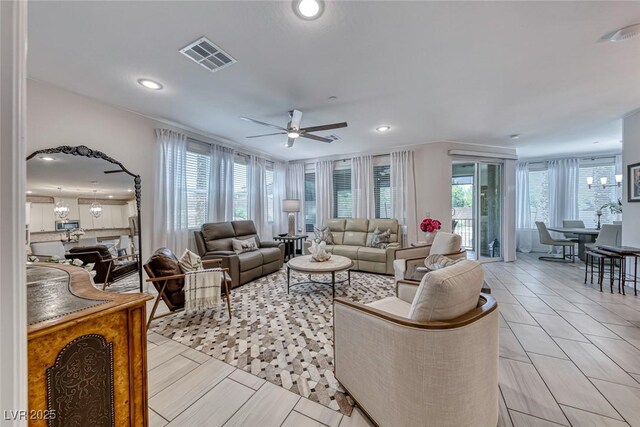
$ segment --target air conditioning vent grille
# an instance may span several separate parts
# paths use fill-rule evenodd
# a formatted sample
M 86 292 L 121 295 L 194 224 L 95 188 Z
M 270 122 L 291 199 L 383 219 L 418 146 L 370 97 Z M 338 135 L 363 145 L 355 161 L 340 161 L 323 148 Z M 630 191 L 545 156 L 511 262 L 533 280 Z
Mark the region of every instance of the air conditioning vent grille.
M 226 52 L 205 37 L 203 37 L 180 49 L 180 52 L 195 62 L 212 72 L 214 72 L 233 64 L 237 61 Z

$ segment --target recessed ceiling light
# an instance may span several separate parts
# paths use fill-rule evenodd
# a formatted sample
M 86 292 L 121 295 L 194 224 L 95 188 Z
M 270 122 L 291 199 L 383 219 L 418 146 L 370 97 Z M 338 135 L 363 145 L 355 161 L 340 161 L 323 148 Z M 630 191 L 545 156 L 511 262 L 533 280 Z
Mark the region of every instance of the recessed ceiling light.
M 324 9 L 324 2 L 321 0 L 293 0 L 293 6 L 294 12 L 301 18 L 305 20 L 310 20 L 317 19 L 322 13 Z
M 287 136 L 290 138 L 297 138 L 301 135 L 297 132 L 295 131 L 291 131 L 287 133 Z
M 26 194 L 33 194 L 33 191 L 29 190 L 28 191 L 27 189 Z
M 131 192 L 134 190 L 131 189 L 127 189 L 127 192 Z
M 381 132 L 386 132 L 390 130 L 391 128 L 391 127 L 387 125 L 383 125 L 376 128 L 376 131 Z
M 509 139 L 516 140 L 520 138 L 520 134 L 513 134 L 509 136 L 511 138 Z
M 138 82 L 141 85 L 146 88 L 154 90 L 159 90 L 163 88 L 162 84 L 159 83 L 155 81 L 148 79 L 139 79 Z
M 51 157 L 41 157 L 41 160 L 46 161 L 54 161 L 55 159 Z
M 109 195 L 108 198 L 113 198 L 113 195 Z

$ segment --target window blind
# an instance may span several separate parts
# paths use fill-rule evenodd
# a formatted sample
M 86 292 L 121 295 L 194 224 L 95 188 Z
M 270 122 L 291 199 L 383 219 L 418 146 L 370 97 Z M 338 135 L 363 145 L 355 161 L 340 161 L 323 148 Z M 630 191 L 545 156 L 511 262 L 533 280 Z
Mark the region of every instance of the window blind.
M 333 171 L 334 209 L 334 218 L 352 218 L 352 200 L 351 177 L 351 169 L 341 169 Z
M 374 178 L 374 188 L 375 210 L 376 218 L 391 218 L 391 197 L 390 174 L 390 165 L 381 165 L 379 166 L 374 166 L 373 170 Z
M 304 194 L 304 212 L 305 228 L 306 232 L 313 232 L 316 221 L 316 202 L 315 179 L 315 172 L 306 172 L 304 182 L 305 187 Z
M 244 220 L 248 219 L 248 170 L 247 164 L 235 162 L 233 172 L 233 220 Z
M 186 158 L 186 175 L 187 197 L 187 222 L 189 228 L 197 228 L 207 221 L 208 215 L 209 182 L 210 174 L 210 156 L 195 152 L 187 151 Z

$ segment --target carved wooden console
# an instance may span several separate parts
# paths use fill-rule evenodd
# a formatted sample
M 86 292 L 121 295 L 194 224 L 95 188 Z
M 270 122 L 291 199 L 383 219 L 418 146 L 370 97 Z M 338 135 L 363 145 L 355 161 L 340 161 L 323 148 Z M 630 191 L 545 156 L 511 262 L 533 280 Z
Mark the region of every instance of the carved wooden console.
M 30 426 L 148 426 L 146 339 L 146 301 L 152 298 L 145 294 L 118 294 L 99 291 L 91 284 L 89 274 L 81 268 L 55 264 L 34 264 L 27 267 L 28 306 L 28 328 L 29 414 L 36 414 L 29 422 Z

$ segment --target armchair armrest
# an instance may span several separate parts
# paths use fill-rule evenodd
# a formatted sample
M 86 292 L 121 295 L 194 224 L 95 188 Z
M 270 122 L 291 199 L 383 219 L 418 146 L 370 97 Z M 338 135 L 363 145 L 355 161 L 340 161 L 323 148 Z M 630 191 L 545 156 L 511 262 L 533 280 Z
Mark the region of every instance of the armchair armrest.
M 261 241 L 260 243 L 260 247 L 267 248 L 280 248 L 281 246 L 284 247 L 284 243 L 283 242 L 275 241 Z
M 431 249 L 431 245 L 421 245 L 412 247 L 402 248 L 395 251 L 395 260 L 396 259 L 426 258 L 429 254 Z
M 408 280 L 400 280 L 396 282 L 396 297 L 408 303 L 412 303 L 415 297 L 415 295 L 421 282 Z

